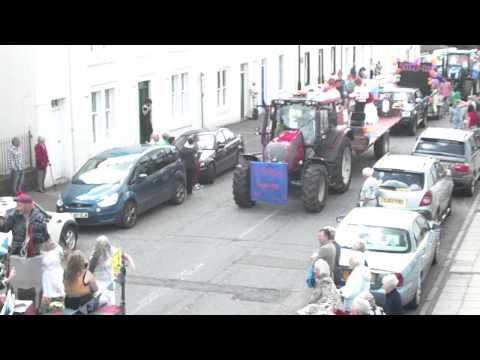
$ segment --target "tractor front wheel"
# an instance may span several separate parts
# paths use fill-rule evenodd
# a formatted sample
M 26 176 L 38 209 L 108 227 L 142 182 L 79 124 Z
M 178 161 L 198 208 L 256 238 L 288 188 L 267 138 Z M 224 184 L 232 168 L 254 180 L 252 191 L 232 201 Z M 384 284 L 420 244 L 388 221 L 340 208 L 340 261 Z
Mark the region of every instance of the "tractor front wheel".
M 251 200 L 250 187 L 250 162 L 246 162 L 237 166 L 234 171 L 233 178 L 233 194 L 235 203 L 240 207 L 245 208 L 249 208 L 254 206 L 255 202 Z
M 328 174 L 326 167 L 318 164 L 313 164 L 306 168 L 303 178 L 302 193 L 302 199 L 304 207 L 308 212 L 320 212 L 324 208 L 328 192 L 328 184 L 327 180 Z

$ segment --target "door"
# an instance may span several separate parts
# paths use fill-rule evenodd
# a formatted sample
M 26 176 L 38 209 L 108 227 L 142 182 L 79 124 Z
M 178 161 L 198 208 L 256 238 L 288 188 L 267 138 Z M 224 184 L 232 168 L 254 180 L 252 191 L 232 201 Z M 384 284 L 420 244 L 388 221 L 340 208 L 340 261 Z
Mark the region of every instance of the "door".
M 228 162 L 227 164 L 228 159 L 226 139 L 225 138 L 222 131 L 218 131 L 216 135 L 216 150 L 215 161 L 217 174 L 221 173 L 222 172 L 228 167 Z
M 318 60 L 318 67 L 319 65 L 318 74 L 318 84 L 323 84 L 324 82 L 324 54 L 323 49 L 319 49 Z
M 50 122 L 46 128 L 49 133 L 39 134 L 45 137 L 45 143 L 48 153 L 50 162 L 52 166 L 53 177 L 56 182 L 65 177 L 65 140 L 64 142 L 65 134 L 65 99 L 52 100 L 51 107 L 51 111 Z M 52 179 L 50 174 L 47 174 L 46 181 L 47 184 L 51 183 Z M 51 171 L 48 168 L 47 171 Z
M 205 100 L 204 96 L 205 90 L 204 92 L 205 86 L 205 75 L 204 73 L 200 73 L 199 81 L 200 91 L 200 128 L 203 128 L 204 126 L 204 111 Z
M 171 149 L 163 148 L 150 153 L 151 167 L 151 181 L 153 185 L 151 189 L 151 193 L 150 195 L 153 200 L 154 206 L 165 202 L 172 198 L 174 190 L 174 179 L 175 181 L 174 173 L 176 158 Z
M 248 64 L 241 64 L 240 71 L 240 103 L 241 101 L 240 108 L 240 116 L 241 120 L 245 119 L 248 112 L 248 106 L 249 108 L 248 99 L 249 97 L 247 92 L 248 86 L 247 87 L 248 81 Z
M 432 264 L 435 252 L 435 237 L 433 231 L 430 231 L 430 227 L 425 217 L 419 216 L 416 220 L 421 232 L 421 246 L 425 246 L 425 258 L 423 264 L 423 279 L 427 276 L 429 270 Z
M 476 141 L 475 140 L 473 135 L 466 143 L 467 145 L 470 149 L 470 153 L 472 154 L 471 163 L 473 168 L 474 174 L 474 175 L 478 177 L 478 175 L 480 172 L 480 149 L 477 145 Z
M 430 177 L 430 183 L 431 181 L 430 189 L 426 190 L 431 190 L 432 194 L 432 202 L 431 206 L 432 212 L 432 216 L 435 221 L 437 216 L 441 216 L 442 212 L 441 213 L 442 205 L 442 199 L 441 182 L 438 177 L 437 169 L 433 165 L 426 174 Z
M 429 229 L 421 225 L 421 216 L 418 216 L 413 225 L 414 226 L 413 231 L 415 239 L 414 240 L 416 244 L 416 249 L 414 259 L 415 264 L 414 265 L 416 275 L 411 279 L 415 288 L 416 284 L 415 278 L 416 280 L 422 274 L 422 282 L 425 277 L 428 269 L 429 256 L 430 257 L 428 244 L 429 238 L 427 235 Z M 430 241 L 432 240 L 430 236 Z
M 145 137 L 146 131 L 144 122 L 143 121 L 143 117 L 142 108 L 147 98 L 150 98 L 150 81 L 149 81 L 138 82 L 139 107 L 139 125 L 140 143 Z
M 151 175 L 152 175 L 152 164 L 151 160 L 148 155 L 146 155 L 140 159 L 136 166 L 129 184 L 129 190 L 132 191 L 135 195 L 140 212 L 145 211 L 155 205 L 154 200 L 151 196 L 154 186 Z M 144 174 L 148 177 L 141 179 L 140 177 L 141 174 Z
M 434 167 L 436 171 L 438 191 L 439 191 L 440 214 L 443 214 L 446 210 L 448 206 L 453 186 L 452 182 L 449 179 L 443 166 L 439 162 L 435 162 Z
M 239 143 L 236 138 L 234 134 L 229 130 L 225 128 L 221 130 L 225 138 L 226 142 L 226 168 L 229 169 L 235 166 L 237 161 L 236 162 L 239 147 Z

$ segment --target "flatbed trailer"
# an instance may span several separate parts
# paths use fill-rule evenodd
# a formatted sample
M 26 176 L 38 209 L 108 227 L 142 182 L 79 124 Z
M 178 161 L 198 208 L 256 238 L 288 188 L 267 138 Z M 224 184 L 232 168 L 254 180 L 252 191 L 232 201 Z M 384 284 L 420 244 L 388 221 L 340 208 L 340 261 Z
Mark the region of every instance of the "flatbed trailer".
M 378 150 L 376 148 L 376 155 L 381 155 L 380 157 L 389 151 L 389 135 L 390 129 L 396 125 L 401 119 L 400 115 L 389 117 L 379 117 L 379 121 L 374 124 L 367 124 L 363 126 L 350 126 L 353 132 L 354 138 L 352 142 L 352 150 L 358 155 L 363 153 L 368 150 L 372 146 L 377 146 Z M 383 149 L 379 148 L 383 147 Z

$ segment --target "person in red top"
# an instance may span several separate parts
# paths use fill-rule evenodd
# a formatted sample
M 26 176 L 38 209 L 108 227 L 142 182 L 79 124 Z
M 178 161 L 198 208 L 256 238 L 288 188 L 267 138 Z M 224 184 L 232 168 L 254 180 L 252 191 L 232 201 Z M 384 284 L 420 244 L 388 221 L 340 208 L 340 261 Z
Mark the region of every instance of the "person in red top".
M 477 127 L 478 121 L 478 116 L 473 105 L 469 105 L 468 110 L 468 119 L 469 121 L 468 126 L 469 128 L 473 128 Z
M 45 186 L 44 186 L 46 174 L 46 169 L 50 164 L 47 150 L 45 144 L 45 138 L 39 135 L 38 141 L 35 147 L 35 154 L 36 162 L 37 174 L 38 192 L 45 192 Z

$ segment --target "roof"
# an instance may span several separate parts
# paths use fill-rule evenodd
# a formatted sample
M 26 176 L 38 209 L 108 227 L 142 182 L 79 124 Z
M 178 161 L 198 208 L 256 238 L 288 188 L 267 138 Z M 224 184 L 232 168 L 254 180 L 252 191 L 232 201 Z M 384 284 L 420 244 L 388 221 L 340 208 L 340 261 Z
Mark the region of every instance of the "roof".
M 185 132 L 180 134 L 179 137 L 182 136 L 189 136 L 194 134 L 207 133 L 214 133 L 219 129 L 213 129 L 203 128 L 201 129 L 197 129 L 189 130 Z
M 473 134 L 469 131 L 459 129 L 447 128 L 438 128 L 430 127 L 423 131 L 419 138 L 429 138 L 446 140 L 463 142 Z
M 345 224 L 358 224 L 370 226 L 378 226 L 408 230 L 410 229 L 410 224 L 415 220 L 419 213 L 413 211 L 380 207 L 362 207 L 360 208 L 355 208 L 349 212 L 342 222 Z
M 374 166 L 375 169 L 392 169 L 409 171 L 413 172 L 424 173 L 429 163 L 436 161 L 435 159 L 428 157 L 421 157 L 410 155 L 398 155 L 387 155 L 381 158 Z
M 95 156 L 95 158 L 108 158 L 120 156 L 124 156 L 137 154 L 140 155 L 156 148 L 170 148 L 170 145 L 132 145 L 134 146 L 118 147 L 109 149 L 100 153 Z

